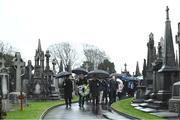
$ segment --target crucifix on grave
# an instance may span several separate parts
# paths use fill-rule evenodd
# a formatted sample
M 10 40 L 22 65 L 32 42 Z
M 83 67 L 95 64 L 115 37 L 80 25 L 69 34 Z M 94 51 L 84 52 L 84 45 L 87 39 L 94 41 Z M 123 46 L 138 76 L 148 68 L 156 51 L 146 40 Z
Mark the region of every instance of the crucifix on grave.
M 14 65 L 16 70 L 16 92 L 20 92 L 20 96 L 19 94 L 18 99 L 20 99 L 20 109 L 23 110 L 23 101 L 24 97 L 22 91 L 22 82 L 21 78 L 24 74 L 25 70 L 25 61 L 24 63 L 21 57 L 20 52 L 16 52 L 15 57 L 13 60 L 14 61 Z

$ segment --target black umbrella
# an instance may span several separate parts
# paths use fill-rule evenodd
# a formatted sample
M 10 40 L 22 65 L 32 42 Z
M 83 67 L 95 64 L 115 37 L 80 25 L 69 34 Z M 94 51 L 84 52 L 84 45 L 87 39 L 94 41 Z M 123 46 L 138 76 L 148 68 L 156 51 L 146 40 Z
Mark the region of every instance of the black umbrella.
M 94 71 L 90 71 L 87 75 L 87 78 L 97 77 L 98 78 L 108 78 L 109 77 L 109 73 L 103 70 L 92 70 Z
M 64 72 L 60 72 L 60 73 L 56 75 L 56 78 L 61 78 L 71 75 L 71 73 L 66 71 L 62 71 Z
M 121 74 L 117 73 L 113 73 L 109 76 L 111 77 L 114 76 L 118 78 L 121 78 L 123 76 Z
M 75 68 L 77 69 L 73 69 L 72 72 L 73 73 L 78 74 L 76 75 L 82 74 L 86 75 L 88 72 L 83 68 Z

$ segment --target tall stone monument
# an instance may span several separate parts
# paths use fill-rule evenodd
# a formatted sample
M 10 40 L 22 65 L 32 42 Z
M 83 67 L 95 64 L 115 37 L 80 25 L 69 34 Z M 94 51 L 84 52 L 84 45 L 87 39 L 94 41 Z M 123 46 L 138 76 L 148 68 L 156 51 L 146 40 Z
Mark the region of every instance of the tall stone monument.
M 33 80 L 33 76 L 32 72 L 34 68 L 32 64 L 31 60 L 28 60 L 28 64 L 25 68 L 25 73 L 24 80 L 25 78 L 24 83 L 24 89 L 27 94 L 27 96 L 31 98 L 30 95 L 32 95 L 33 90 L 32 89 Z
M 46 91 L 46 96 L 48 97 L 52 94 L 52 90 L 53 92 L 55 88 L 53 85 L 53 81 L 54 83 L 53 78 L 53 71 L 50 70 L 49 62 L 50 54 L 48 50 L 47 50 L 45 55 L 46 59 L 46 65 L 44 73 L 44 84 Z
M 16 52 L 15 54 L 15 58 L 13 59 L 15 68 L 16 70 L 16 92 L 20 92 L 22 89 L 22 80 L 21 79 L 25 65 L 25 61 L 24 63 L 23 60 L 22 60 L 20 52 Z
M 44 77 L 44 51 L 42 51 L 40 39 L 38 41 L 38 47 L 35 54 L 35 62 L 34 71 L 33 82 L 32 86 L 33 90 L 33 98 L 36 99 L 45 99 L 46 94 L 45 93 Z
M 156 50 L 154 46 L 154 37 L 153 33 L 150 33 L 149 38 L 149 42 L 147 44 L 148 49 L 147 60 L 146 72 L 145 83 L 147 90 L 151 91 L 153 86 L 153 68 L 152 63 L 155 61 L 156 57 Z
M 175 58 L 174 49 L 172 36 L 171 25 L 169 18 L 169 9 L 167 6 L 166 13 L 165 31 L 164 40 L 164 51 L 163 64 L 161 68 L 158 72 L 160 73 L 159 88 L 157 95 L 157 101 L 153 102 L 157 104 L 162 108 L 167 108 L 168 104 L 168 101 L 171 97 L 172 93 L 172 87 L 173 83 L 177 82 L 178 80 L 178 70 L 175 62 Z
M 137 61 L 135 74 L 134 76 L 136 77 L 141 75 L 139 68 L 139 64 L 138 61 Z
M 159 86 L 160 82 L 159 81 L 160 77 L 160 73 L 158 71 L 162 66 L 163 61 L 161 60 L 163 59 L 162 54 L 162 47 L 161 42 L 158 42 L 158 48 L 157 46 L 158 51 L 157 55 L 157 59 L 152 63 L 153 67 L 153 93 L 151 95 L 151 99 L 156 99 L 157 96 L 156 96 L 159 89 L 160 89 Z
M 1 64 L 0 69 L 0 81 L 1 85 L 0 83 L 1 87 L 0 85 L 1 89 L 0 93 L 1 99 L 1 105 L 2 103 L 1 108 L 2 106 L 1 110 L 4 112 L 5 112 L 10 110 L 10 106 L 8 98 L 10 97 L 8 97 L 9 93 L 9 84 L 8 86 L 9 82 L 9 71 L 7 67 L 5 67 L 5 61 L 3 57 L 1 60 L 0 58 L 0 66 Z

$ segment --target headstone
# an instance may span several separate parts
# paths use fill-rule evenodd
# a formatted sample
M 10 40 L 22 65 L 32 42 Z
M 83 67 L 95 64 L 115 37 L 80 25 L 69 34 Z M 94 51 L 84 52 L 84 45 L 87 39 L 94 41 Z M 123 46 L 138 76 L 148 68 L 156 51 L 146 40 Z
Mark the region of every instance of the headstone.
M 180 81 L 178 82 L 177 82 L 173 84 L 173 88 L 172 93 L 173 91 L 172 96 L 172 97 L 169 101 L 169 111 L 171 112 L 175 112 L 180 113 Z
M 15 57 L 13 60 L 14 61 L 14 65 L 16 70 L 16 92 L 20 92 L 22 88 L 21 89 L 22 85 L 21 76 L 22 76 L 25 65 L 25 61 L 24 63 L 21 57 L 20 52 L 16 52 Z
M 10 110 L 11 106 L 9 102 L 9 85 L 8 87 L 9 83 L 9 77 L 8 68 L 5 67 L 5 61 L 3 57 L 1 60 L 0 58 L 0 66 L 1 64 L 0 71 L 0 81 L 1 85 L 0 83 L 1 87 L 0 85 L 1 89 L 1 101 L 2 99 L 1 103 L 2 105 L 1 104 L 2 108 L 0 109 L 4 112 L 6 112 Z
M 8 89 L 9 77 L 8 70 L 5 66 L 5 61 L 3 57 L 1 60 L 0 58 L 0 63 L 2 66 L 0 68 L 0 79 L 2 84 L 1 89 L 2 87 L 2 92 L 3 98 L 7 98 L 8 92 L 9 94 Z

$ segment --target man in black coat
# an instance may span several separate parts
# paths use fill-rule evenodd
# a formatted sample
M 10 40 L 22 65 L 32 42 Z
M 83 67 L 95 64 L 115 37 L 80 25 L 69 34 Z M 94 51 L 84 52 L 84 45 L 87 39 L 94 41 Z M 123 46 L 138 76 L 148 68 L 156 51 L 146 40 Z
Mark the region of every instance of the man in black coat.
M 99 103 L 99 88 L 100 84 L 98 79 L 94 76 L 93 77 L 90 83 L 90 91 L 93 102 L 93 105 L 96 105 L 94 104 L 98 105 Z
M 64 97 L 66 106 L 67 109 L 69 104 L 70 109 L 71 107 L 71 102 L 73 89 L 73 85 L 71 80 L 68 78 L 71 76 L 66 76 L 63 82 L 64 93 Z
M 110 104 L 110 105 L 114 102 L 116 101 L 116 93 L 118 86 L 118 84 L 116 80 L 115 76 L 112 76 L 112 77 L 109 82 L 109 88 L 110 88 L 109 92 L 109 96 L 110 102 L 109 100 Z
M 109 80 L 105 79 L 103 81 L 103 89 L 104 87 L 103 92 L 103 103 L 105 100 L 105 104 L 109 103 L 108 102 L 108 98 L 109 90 Z

